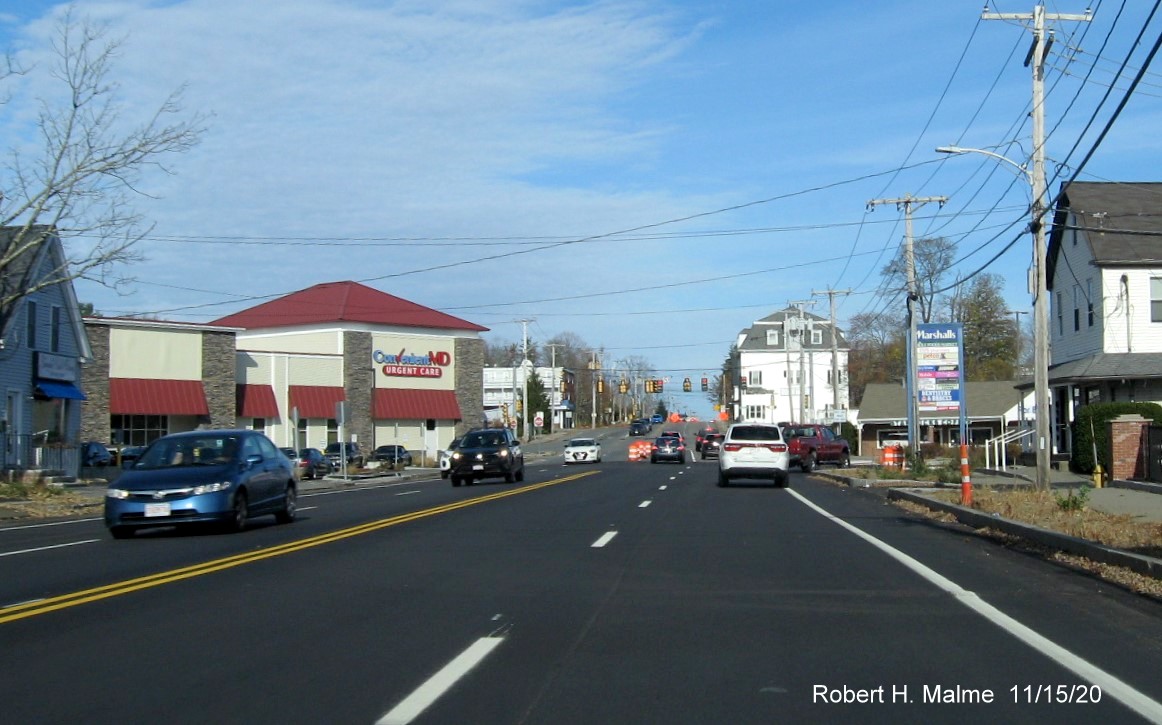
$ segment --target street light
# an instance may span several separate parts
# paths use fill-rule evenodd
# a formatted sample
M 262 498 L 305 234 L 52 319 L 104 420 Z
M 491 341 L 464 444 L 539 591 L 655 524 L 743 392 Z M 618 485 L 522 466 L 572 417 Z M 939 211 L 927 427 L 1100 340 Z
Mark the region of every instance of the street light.
M 1048 304 L 1044 216 L 1046 211 L 1044 203 L 1045 187 L 1043 168 L 1035 155 L 1034 171 L 998 153 L 984 149 L 941 146 L 935 151 L 950 154 L 978 153 L 1010 165 L 1019 170 L 1030 184 L 1032 190 L 1031 219 L 1029 227 L 1033 235 L 1035 276 L 1034 305 L 1034 374 L 1036 478 L 1037 488 L 1048 491 L 1050 483 L 1050 409 L 1048 383 L 1049 346 L 1048 341 Z

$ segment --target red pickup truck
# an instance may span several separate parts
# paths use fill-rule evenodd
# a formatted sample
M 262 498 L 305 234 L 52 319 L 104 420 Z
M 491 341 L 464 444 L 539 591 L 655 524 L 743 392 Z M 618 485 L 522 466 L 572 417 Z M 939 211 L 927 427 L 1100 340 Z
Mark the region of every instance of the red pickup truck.
M 850 466 L 850 446 L 845 439 L 837 435 L 828 427 L 816 424 L 792 424 L 784 427 L 783 432 L 788 444 L 789 454 L 789 466 L 799 465 L 802 471 L 807 472 L 813 471 L 819 463 L 833 463 L 842 469 Z

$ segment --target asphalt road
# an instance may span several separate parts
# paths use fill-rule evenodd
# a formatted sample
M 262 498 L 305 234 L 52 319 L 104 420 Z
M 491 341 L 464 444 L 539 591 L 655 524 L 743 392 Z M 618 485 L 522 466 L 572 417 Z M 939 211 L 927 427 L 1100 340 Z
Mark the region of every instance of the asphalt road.
M 622 431 L 603 434 L 607 460 L 600 465 L 564 467 L 556 457 L 532 458 L 524 484 L 489 482 L 455 490 L 439 477 L 302 496 L 300 521 L 282 527 L 261 519 L 238 535 L 159 531 L 120 542 L 107 537 L 99 520 L 0 530 L 0 709 L 6 722 L 548 723 L 999 722 L 1162 722 L 1162 607 L 1108 584 L 927 520 L 912 519 L 872 492 L 843 488 L 794 472 L 789 490 L 751 484 L 717 488 L 713 462 L 627 463 Z

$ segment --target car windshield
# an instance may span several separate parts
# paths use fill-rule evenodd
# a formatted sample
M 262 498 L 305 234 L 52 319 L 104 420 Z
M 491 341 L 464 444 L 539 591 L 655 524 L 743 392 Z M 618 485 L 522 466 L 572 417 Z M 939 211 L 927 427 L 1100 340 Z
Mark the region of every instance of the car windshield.
M 488 433 L 471 433 L 466 435 L 463 439 L 461 445 L 465 448 L 487 447 L 503 445 L 504 441 L 504 434 L 487 432 Z
M 593 439 L 574 439 L 568 443 L 568 447 L 590 447 L 596 445 L 596 441 Z
M 781 435 L 777 428 L 770 426 L 737 426 L 732 430 L 730 435 L 733 440 L 776 441 L 781 440 Z
M 139 469 L 159 469 L 196 466 L 221 465 L 236 461 L 241 447 L 238 435 L 216 435 L 208 434 L 204 436 L 185 436 L 169 439 L 159 439 L 149 446 L 135 465 Z

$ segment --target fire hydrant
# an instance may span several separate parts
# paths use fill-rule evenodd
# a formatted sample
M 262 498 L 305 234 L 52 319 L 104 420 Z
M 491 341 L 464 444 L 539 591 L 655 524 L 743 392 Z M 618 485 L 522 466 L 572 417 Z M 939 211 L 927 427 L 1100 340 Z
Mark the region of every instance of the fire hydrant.
M 1098 462 L 1092 474 L 1095 488 L 1103 488 L 1104 472 L 1102 466 Z

